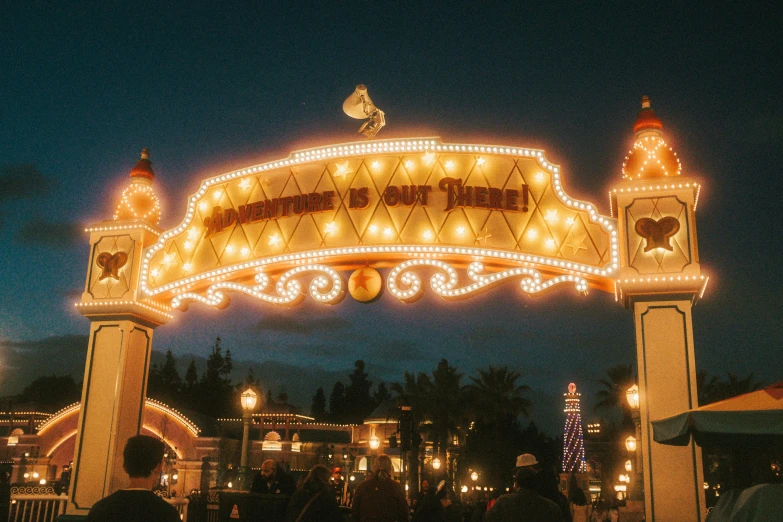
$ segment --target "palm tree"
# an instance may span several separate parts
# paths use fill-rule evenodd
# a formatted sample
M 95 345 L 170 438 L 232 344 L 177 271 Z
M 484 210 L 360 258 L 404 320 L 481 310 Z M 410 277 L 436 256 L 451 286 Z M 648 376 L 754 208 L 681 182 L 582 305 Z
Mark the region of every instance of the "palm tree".
M 422 424 L 429 415 L 433 385 L 428 375 L 424 373 L 415 374 L 405 371 L 403 383 L 392 383 L 390 389 L 396 395 L 398 406 L 406 405 L 411 406 L 411 410 L 414 432 L 418 433 Z M 419 441 L 413 441 L 409 455 L 410 484 L 418 485 L 418 469 Z M 413 487 L 410 492 L 415 493 L 417 488 Z
M 392 383 L 390 386 L 391 391 L 396 395 L 398 404 L 411 406 L 412 410 L 414 425 L 418 426 L 428 416 L 433 386 L 432 382 L 427 374 L 423 373 L 414 374 L 406 371 L 404 375 L 404 379 L 402 383 Z
M 479 378 L 469 378 L 473 382 L 467 385 L 464 389 L 471 407 L 472 417 L 476 420 L 492 423 L 498 423 L 509 417 L 515 418 L 521 415 L 527 415 L 531 414 L 532 403 L 527 399 L 523 397 L 524 392 L 530 390 L 528 386 L 516 383 L 521 376 L 521 374 L 504 366 L 496 367 L 490 365 L 487 370 L 478 370 Z
M 626 396 L 627 391 L 636 381 L 633 365 L 624 365 L 620 364 L 609 368 L 606 372 L 607 376 L 599 379 L 599 383 L 604 387 L 596 393 L 596 400 L 595 411 L 603 411 L 611 413 L 616 413 L 621 412 L 625 414 L 628 407 Z
M 709 376 L 704 370 L 697 372 L 697 385 L 699 401 L 699 405 L 704 405 L 723 400 L 760 389 L 764 385 L 755 380 L 752 372 L 743 379 L 728 371 L 725 382 L 716 376 Z
M 716 398 L 720 393 L 720 384 L 717 376 L 710 376 L 705 370 L 699 370 L 696 375 L 698 400 L 700 406 L 715 402 Z
M 446 462 L 446 449 L 450 446 L 450 442 L 454 436 L 461 436 L 460 429 L 467 424 L 465 403 L 461 389 L 462 374 L 457 372 L 456 368 L 450 366 L 446 359 L 441 359 L 435 371 L 432 372 L 432 393 L 430 404 L 431 437 L 435 445 L 437 453 L 442 462 Z M 446 468 L 453 471 L 450 467 Z

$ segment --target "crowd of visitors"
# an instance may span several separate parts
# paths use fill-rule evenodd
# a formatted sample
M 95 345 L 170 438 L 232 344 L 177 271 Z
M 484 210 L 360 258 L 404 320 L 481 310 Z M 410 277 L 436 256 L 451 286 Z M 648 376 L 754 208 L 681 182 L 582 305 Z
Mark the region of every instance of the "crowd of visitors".
M 409 503 L 402 485 L 393 479 L 392 459 L 386 455 L 377 456 L 369 476 L 354 488 L 349 486 L 339 468 L 330 469 L 321 464 L 314 466 L 298 484 L 273 460 L 266 460 L 252 482 L 251 493 L 287 499 L 284 522 L 577 522 L 615 522 L 619 520 L 617 509 L 600 502 L 588 513 L 575 517 L 570 503 L 562 493 L 554 470 L 540 465 L 533 454 L 518 456 L 514 470 L 514 490 L 506 494 L 495 492 L 489 497 L 460 498 L 442 481 L 435 485 L 426 477 L 421 482 L 421 489 Z M 124 467 L 130 478 L 130 487 L 116 492 L 95 504 L 87 517 L 91 521 L 126 521 L 173 522 L 179 519 L 176 509 L 150 491 L 160 475 L 165 446 L 159 439 L 140 435 L 129 438 L 124 451 Z M 232 518 L 242 518 L 236 504 L 232 509 Z

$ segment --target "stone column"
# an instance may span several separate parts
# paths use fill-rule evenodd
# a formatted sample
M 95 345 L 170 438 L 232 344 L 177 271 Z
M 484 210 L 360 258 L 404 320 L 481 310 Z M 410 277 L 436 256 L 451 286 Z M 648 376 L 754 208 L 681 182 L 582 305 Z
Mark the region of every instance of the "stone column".
M 695 208 L 699 185 L 692 180 L 679 176 L 672 179 L 637 179 L 624 182 L 612 191 L 613 208 L 618 219 L 620 243 L 620 265 L 616 296 L 634 313 L 640 399 L 641 437 L 637 447 L 642 457 L 646 519 L 661 522 L 675 521 L 680 522 L 699 521 L 705 517 L 705 508 L 701 449 L 692 442 L 686 447 L 667 446 L 653 442 L 651 422 L 698 406 L 692 323 L 692 305 L 705 287 L 707 279 L 700 271 L 695 228 Z
M 122 464 L 122 454 L 127 439 L 141 432 L 148 373 L 154 328 L 171 318 L 162 307 L 141 299 L 139 285 L 142 249 L 157 240 L 159 231 L 148 223 L 138 220 L 102 222 L 90 228 L 91 253 L 85 290 L 77 307 L 91 322 L 82 396 L 75 445 L 74 462 L 67 512 L 75 514 L 85 514 L 93 504 L 105 496 L 127 485 L 128 479 Z

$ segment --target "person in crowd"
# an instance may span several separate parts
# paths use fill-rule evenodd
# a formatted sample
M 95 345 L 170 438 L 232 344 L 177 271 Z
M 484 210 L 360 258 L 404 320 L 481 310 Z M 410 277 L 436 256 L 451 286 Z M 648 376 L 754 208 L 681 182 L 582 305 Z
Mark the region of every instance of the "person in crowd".
M 356 489 L 354 496 L 352 508 L 353 522 L 408 522 L 408 507 L 402 486 L 391 478 L 392 464 L 390 457 L 382 453 L 376 458 L 373 477 L 362 482 Z
M 341 468 L 334 467 L 331 479 L 331 484 L 338 505 L 350 507 L 352 499 L 352 492 L 347 481 L 342 476 Z
M 495 489 L 490 496 L 486 509 L 490 509 L 496 502 L 499 497 L 503 494 L 502 490 L 498 489 Z
M 123 466 L 130 479 L 129 487 L 117 491 L 95 503 L 87 515 L 87 522 L 180 522 L 180 517 L 176 509 L 151 491 L 154 486 L 159 480 L 162 469 L 165 447 L 163 442 L 156 438 L 138 434 L 128 439 L 123 452 Z
M 609 520 L 608 503 L 603 499 L 599 499 L 594 506 L 590 515 L 589 522 L 608 522 Z
M 562 516 L 564 522 L 572 522 L 572 516 L 570 506 L 567 498 L 560 490 L 558 476 L 555 471 L 554 466 L 550 465 L 544 465 L 537 475 L 538 483 L 537 492 L 543 497 L 554 502 L 560 508 Z
M 442 482 L 434 495 L 441 507 L 440 518 L 436 519 L 440 522 L 461 522 L 463 521 L 461 506 L 453 500 L 453 495 L 450 489 Z
M 515 474 L 515 492 L 508 494 L 502 495 L 486 513 L 483 518 L 484 522 L 562 522 L 562 517 L 560 509 L 555 503 L 540 496 L 536 491 L 537 484 L 536 471 L 533 466 L 527 465 L 518 467 Z
M 293 478 L 284 472 L 274 460 L 269 459 L 262 463 L 260 472 L 254 478 L 251 487 L 251 493 L 274 494 L 282 494 L 290 497 L 296 491 L 296 484 Z
M 430 491 L 430 484 L 428 478 L 422 478 L 419 492 L 415 496 L 412 501 L 411 506 L 415 512 L 422 503 L 427 495 Z
M 10 485 L 10 472 L 5 469 L 0 469 L 0 520 L 5 521 L 9 520 L 9 514 L 11 498 Z
M 342 522 L 343 518 L 333 493 L 329 469 L 325 466 L 320 464 L 313 467 L 307 475 L 301 487 L 291 497 L 288 504 L 286 514 L 286 522 Z
M 421 490 L 416 496 L 413 502 L 413 515 L 412 520 L 415 522 L 427 522 L 440 520 L 440 515 L 442 511 L 442 507 L 439 500 L 435 497 L 435 489 L 431 487 L 428 479 L 424 478 L 421 482 Z

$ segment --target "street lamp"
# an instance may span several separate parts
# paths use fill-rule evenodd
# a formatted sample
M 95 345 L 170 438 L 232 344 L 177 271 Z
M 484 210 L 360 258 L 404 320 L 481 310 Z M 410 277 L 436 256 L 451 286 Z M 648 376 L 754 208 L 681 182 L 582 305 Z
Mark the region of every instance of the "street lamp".
M 441 466 L 441 461 L 439 458 L 435 457 L 432 461 L 432 468 L 435 470 L 439 470 Z
M 637 384 L 633 384 L 626 392 L 626 398 L 630 407 L 635 427 L 636 440 L 641 439 L 641 432 L 640 403 L 639 388 Z M 643 500 L 643 487 L 642 468 L 643 464 L 641 451 L 636 452 L 636 463 L 634 484 L 630 492 L 630 498 L 633 500 Z
M 627 460 L 624 465 L 626 472 L 631 472 L 633 467 L 631 460 Z
M 626 392 L 626 398 L 629 405 L 632 410 L 638 410 L 639 406 L 639 390 L 638 385 L 635 384 L 629 388 Z
M 247 468 L 250 424 L 252 417 L 252 413 L 256 406 L 258 400 L 258 396 L 250 387 L 241 394 L 240 401 L 243 413 L 243 431 L 242 446 L 240 458 L 240 468 L 238 471 L 238 485 L 240 490 L 246 490 L 248 483 L 248 466 Z
M 479 476 L 477 472 L 475 471 L 473 471 L 470 475 L 471 480 L 474 482 L 476 482 L 477 481 Z
M 380 445 L 380 440 L 377 436 L 373 435 L 369 440 L 369 444 L 370 448 L 374 451 L 378 449 Z
M 635 452 L 637 448 L 637 440 L 634 436 L 630 435 L 632 436 L 627 437 L 625 441 L 625 446 L 628 452 Z

